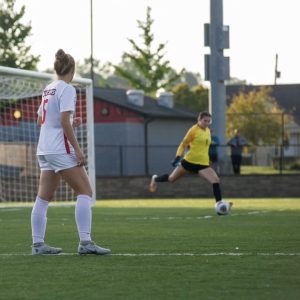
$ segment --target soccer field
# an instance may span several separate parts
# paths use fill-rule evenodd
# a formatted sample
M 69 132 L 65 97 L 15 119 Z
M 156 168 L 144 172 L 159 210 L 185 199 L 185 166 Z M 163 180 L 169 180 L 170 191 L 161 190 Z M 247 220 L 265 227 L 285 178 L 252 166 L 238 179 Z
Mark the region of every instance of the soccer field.
M 56 256 L 30 256 L 31 239 L 30 218 L 31 208 L 18 206 L 10 207 L 0 206 L 0 299 L 44 300 L 64 299 L 206 299 L 300 299 L 300 199 L 233 199 L 234 205 L 231 215 L 221 217 L 214 214 L 214 200 L 159 200 L 140 200 L 98 201 L 97 206 L 93 208 L 93 238 L 98 244 L 112 249 L 112 254 L 107 256 L 80 256 L 76 254 L 78 240 L 74 216 L 74 206 L 55 206 L 49 208 L 46 241 L 51 245 L 64 248 L 63 254 Z

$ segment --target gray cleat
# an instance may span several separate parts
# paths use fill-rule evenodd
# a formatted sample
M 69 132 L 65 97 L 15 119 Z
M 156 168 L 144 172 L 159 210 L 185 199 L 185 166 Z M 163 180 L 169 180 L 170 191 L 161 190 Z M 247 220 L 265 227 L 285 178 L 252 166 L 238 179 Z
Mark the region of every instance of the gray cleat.
M 62 252 L 62 248 L 60 248 L 52 247 L 44 243 L 36 243 L 32 245 L 32 255 L 56 255 Z
M 91 254 L 99 255 L 103 255 L 111 253 L 111 250 L 109 249 L 103 248 L 95 244 L 95 242 L 91 241 L 87 241 L 85 242 L 80 242 L 78 248 L 78 252 L 80 255 Z

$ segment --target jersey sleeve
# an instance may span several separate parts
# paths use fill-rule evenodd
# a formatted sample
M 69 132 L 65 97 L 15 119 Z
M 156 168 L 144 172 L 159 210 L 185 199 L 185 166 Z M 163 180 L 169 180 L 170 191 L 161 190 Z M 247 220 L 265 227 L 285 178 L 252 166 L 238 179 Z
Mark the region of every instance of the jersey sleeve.
M 177 150 L 176 155 L 177 156 L 182 156 L 186 147 L 190 144 L 193 139 L 195 135 L 196 126 L 194 126 L 189 129 L 184 138 L 180 144 Z
M 76 99 L 76 93 L 75 88 L 70 85 L 68 85 L 63 91 L 59 99 L 60 108 L 60 112 L 72 111 L 73 112 L 75 111 Z

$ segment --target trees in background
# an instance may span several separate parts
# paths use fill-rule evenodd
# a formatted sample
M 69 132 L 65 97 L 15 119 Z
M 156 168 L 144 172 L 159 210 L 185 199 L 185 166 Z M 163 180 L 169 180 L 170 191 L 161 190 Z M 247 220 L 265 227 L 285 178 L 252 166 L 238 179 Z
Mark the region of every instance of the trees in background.
M 201 85 L 196 85 L 192 87 L 191 87 L 185 82 L 183 82 L 178 84 L 173 88 L 171 90 L 174 94 L 174 102 L 177 104 L 196 112 L 205 111 L 209 110 L 208 109 L 208 89 Z
M 151 9 L 147 7 L 146 22 L 138 21 L 138 26 L 141 30 L 142 43 L 140 45 L 132 39 L 129 39 L 133 49 L 130 53 L 125 52 L 122 56 L 121 62 L 117 65 L 113 65 L 109 63 L 101 66 L 99 61 L 95 60 L 94 64 L 95 84 L 106 87 L 132 89 L 140 89 L 150 96 L 155 96 L 158 90 L 166 90 L 174 93 L 174 101 L 175 103 L 197 112 L 208 109 L 208 90 L 202 84 L 200 75 L 185 71 L 184 69 L 177 73 L 170 65 L 169 61 L 164 60 L 164 56 L 165 44 L 159 44 L 156 50 L 153 50 L 154 37 L 151 31 L 151 27 L 153 23 L 151 16 Z M 83 65 L 79 64 L 77 70 L 79 74 L 85 77 L 90 77 L 90 59 L 86 58 Z
M 232 102 L 228 108 L 227 113 L 227 132 L 228 136 L 232 135 L 233 129 L 239 129 L 243 136 L 254 145 L 265 144 L 276 144 L 282 137 L 282 122 L 283 110 L 280 109 L 273 98 L 270 94 L 273 89 L 264 87 L 257 90 L 253 90 L 248 93 L 241 92 L 233 97 Z
M 164 59 L 165 44 L 160 43 L 157 48 L 153 51 L 154 45 L 153 47 L 154 36 L 151 31 L 151 27 L 154 21 L 151 17 L 151 8 L 147 6 L 146 21 L 138 21 L 138 28 L 142 30 L 141 36 L 143 40 L 142 46 L 132 39 L 128 39 L 133 48 L 130 53 L 126 52 L 123 55 L 121 64 L 114 66 L 117 75 L 121 76 L 129 82 L 132 88 L 144 90 L 148 95 L 154 95 L 157 91 L 162 89 L 167 90 L 173 86 L 175 81 L 179 79 L 183 71 L 178 73 L 170 67 L 170 62 Z
M 151 17 L 151 8 L 147 6 L 146 21 L 137 21 L 138 27 L 142 32 L 142 43 L 140 44 L 132 39 L 128 39 L 132 47 L 131 53 L 125 52 L 122 56 L 121 62 L 117 65 L 109 63 L 101 64 L 100 60 L 95 59 L 93 63 L 94 67 L 95 85 L 107 87 L 128 89 L 133 88 L 144 90 L 146 94 L 153 96 L 161 89 L 174 92 L 174 103 L 196 112 L 208 110 L 208 90 L 202 83 L 200 75 L 182 70 L 177 72 L 170 66 L 170 62 L 164 59 L 166 44 L 161 43 L 154 50 L 154 36 L 151 30 L 154 21 Z M 232 102 L 227 111 L 227 132 L 229 136 L 235 128 L 239 129 L 249 142 L 255 145 L 277 143 L 282 137 L 282 124 L 283 112 L 270 95 L 271 89 L 262 88 L 248 93 L 242 92 L 232 98 Z M 32 27 L 30 23 L 25 25 L 21 21 L 25 13 L 25 5 L 16 12 L 15 5 L 16 0 L 3 0 L 0 4 L 0 65 L 16 68 L 36 70 L 41 56 L 30 55 L 31 46 L 27 46 L 25 41 L 31 34 Z M 90 77 L 90 58 L 86 58 L 82 63 L 77 63 L 77 72 L 84 77 Z M 245 82 L 232 77 L 226 84 L 245 84 Z
M 4 0 L 0 5 L 0 65 L 9 67 L 32 70 L 37 70 L 37 63 L 39 62 L 40 56 L 30 55 L 31 46 L 27 46 L 25 43 L 26 38 L 30 36 L 32 28 L 30 24 L 26 25 L 22 24 L 21 20 L 25 13 L 25 6 L 22 6 L 19 12 L 15 11 L 15 0 Z
M 101 64 L 100 60 L 94 58 L 93 61 L 94 84 L 96 86 L 108 87 L 107 86 L 107 78 L 110 74 L 110 67 L 109 63 L 105 64 Z M 83 61 L 83 63 L 79 62 L 76 63 L 76 73 L 85 78 L 91 78 L 91 59 L 86 57 Z

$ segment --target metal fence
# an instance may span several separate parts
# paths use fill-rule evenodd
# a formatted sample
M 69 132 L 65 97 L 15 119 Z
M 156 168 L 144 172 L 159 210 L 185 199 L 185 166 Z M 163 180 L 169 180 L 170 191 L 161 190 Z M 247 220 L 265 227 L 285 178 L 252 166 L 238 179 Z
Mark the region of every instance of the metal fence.
M 172 169 L 171 162 L 175 155 L 178 145 L 162 145 L 157 146 L 97 146 L 95 150 L 96 156 L 96 176 L 146 176 L 154 174 L 169 173 Z M 275 175 L 286 174 L 300 174 L 300 144 L 281 145 L 268 145 L 250 146 L 244 147 L 242 158 L 241 171 L 240 175 L 257 174 L 271 174 Z M 220 175 L 229 175 L 233 174 L 233 170 L 231 164 L 230 147 L 226 145 L 222 145 L 218 147 L 225 147 L 225 158 L 223 162 L 214 166 Z
M 247 141 L 247 146 L 243 150 L 243 156 L 240 175 L 253 174 L 300 174 L 300 115 L 295 113 L 291 114 L 287 113 L 277 112 L 275 113 L 241 113 L 227 114 L 227 135 L 232 136 L 234 129 L 238 129 Z M 118 146 L 114 145 L 97 145 L 95 149 L 96 159 L 96 176 L 141 176 L 164 173 L 172 171 L 171 162 L 176 152 L 178 145 L 151 145 L 149 142 L 148 146 L 138 145 L 122 145 Z M 233 174 L 230 147 L 227 145 L 220 145 L 218 149 L 223 158 L 214 168 L 222 175 L 228 175 Z

